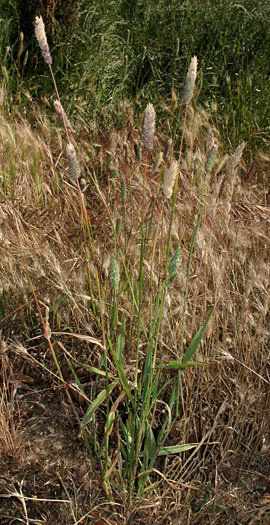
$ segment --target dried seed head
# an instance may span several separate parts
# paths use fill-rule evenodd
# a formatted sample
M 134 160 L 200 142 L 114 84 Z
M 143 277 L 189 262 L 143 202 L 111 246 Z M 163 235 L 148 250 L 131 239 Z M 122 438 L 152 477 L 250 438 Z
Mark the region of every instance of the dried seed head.
M 184 105 L 190 104 L 191 100 L 192 100 L 194 91 L 197 74 L 197 58 L 198 57 L 194 56 L 191 60 L 184 87 L 181 94 L 181 103 Z
M 244 143 L 243 141 L 236 149 L 233 155 L 229 158 L 227 163 L 226 168 L 227 173 L 232 173 L 239 163 L 241 159 L 242 155 L 243 152 L 246 145 L 245 141 Z
M 205 170 L 207 173 L 211 173 L 216 161 L 218 149 L 218 145 L 217 144 L 213 144 L 205 165 Z
M 148 150 L 152 150 L 153 148 L 155 129 L 155 110 L 153 104 L 149 103 L 146 108 L 143 126 L 142 133 L 142 138 L 144 147 Z
M 118 263 L 115 257 L 111 257 L 110 264 L 110 271 L 109 273 L 111 286 L 116 290 L 118 289 L 120 279 L 120 275 Z
M 164 181 L 163 186 L 162 185 L 163 192 L 166 198 L 170 198 L 172 194 L 177 175 L 178 171 L 178 163 L 175 159 L 171 163 L 170 167 L 167 169 Z
M 19 46 L 18 50 L 17 59 L 19 60 L 20 57 L 23 51 L 23 45 L 24 37 L 24 33 L 22 32 L 20 32 L 19 39 Z
M 45 28 L 42 17 L 40 16 L 41 17 L 36 16 L 35 21 L 35 35 L 41 50 L 41 53 L 45 61 L 48 65 L 52 65 L 52 59 L 49 48 L 46 35 Z
M 81 170 L 78 162 L 76 152 L 74 147 L 72 143 L 68 143 L 66 148 L 68 161 L 69 163 L 69 168 L 70 174 L 73 180 L 77 180 L 79 178 Z
M 159 169 L 161 164 L 163 161 L 163 152 L 159 152 L 155 160 L 152 170 L 155 173 Z
M 64 127 L 64 128 L 66 127 L 71 130 L 72 128 L 72 127 L 68 118 L 64 110 L 62 105 L 59 100 L 55 100 L 54 103 L 54 107 L 60 121 Z

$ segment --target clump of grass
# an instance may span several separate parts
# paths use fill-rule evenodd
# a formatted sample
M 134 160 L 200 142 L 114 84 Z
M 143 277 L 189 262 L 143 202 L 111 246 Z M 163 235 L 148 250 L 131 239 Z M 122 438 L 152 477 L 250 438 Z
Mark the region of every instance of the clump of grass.
M 120 284 L 120 271 L 116 256 L 111 257 L 109 277 L 114 294 L 109 306 L 109 331 L 104 325 L 104 288 L 98 276 L 94 285 L 98 287 L 100 319 L 98 323 L 101 329 L 105 348 L 104 357 L 104 373 L 101 368 L 99 374 L 105 373 L 106 387 L 90 404 L 82 422 L 84 437 L 86 428 L 90 422 L 95 430 L 96 412 L 106 399 L 107 409 L 104 440 L 100 441 L 95 435 L 95 451 L 101 458 L 103 480 L 107 495 L 111 497 L 112 484 L 111 479 L 119 460 L 113 461 L 110 452 L 110 437 L 116 424 L 118 429 L 119 439 L 118 455 L 122 456 L 125 465 L 122 476 L 123 487 L 127 494 L 127 502 L 130 507 L 133 503 L 136 485 L 138 496 L 142 498 L 149 481 L 149 476 L 159 455 L 165 455 L 190 449 L 193 445 L 181 445 L 177 448 L 163 447 L 173 422 L 179 415 L 179 397 L 181 390 L 181 374 L 187 367 L 197 365 L 191 359 L 199 344 L 209 320 L 210 314 L 187 348 L 185 358 L 183 354 L 183 345 L 185 318 L 183 314 L 178 360 L 167 363 L 161 363 L 156 371 L 159 344 L 165 299 L 168 287 L 176 277 L 180 256 L 178 248 L 169 261 L 172 227 L 176 198 L 175 190 L 170 215 L 170 225 L 166 242 L 165 277 L 160 279 L 155 294 L 150 296 L 150 315 L 147 325 L 143 315 L 145 274 L 143 266 L 147 251 L 145 215 L 143 211 L 141 228 L 140 259 L 137 278 L 127 265 L 126 254 L 119 243 L 117 247 L 118 256 L 121 261 L 125 283 L 136 318 L 135 325 L 136 341 L 134 350 L 136 354 L 134 377 L 130 378 L 123 370 L 124 360 L 122 353 L 123 340 L 127 337 L 126 328 L 128 320 L 120 308 L 121 291 Z M 160 402 L 159 398 L 164 388 L 162 384 L 162 368 L 178 371 L 175 379 L 168 380 L 165 384 L 172 392 L 163 424 L 156 438 L 153 433 L 151 421 Z M 154 148 L 155 125 L 155 111 L 152 104 L 148 104 L 145 113 L 142 135 L 143 147 L 150 152 Z M 65 125 L 64 115 L 51 67 L 52 62 L 42 20 L 36 17 L 36 34 L 43 58 L 48 65 L 54 82 L 59 101 L 58 106 L 61 110 L 62 120 Z M 193 57 L 189 70 L 183 96 L 183 102 L 186 106 L 191 102 L 194 90 L 197 70 L 197 58 Z M 163 192 L 168 200 L 172 195 L 177 177 L 177 162 L 173 161 L 163 184 Z M 89 226 L 89 219 L 79 186 L 78 188 L 81 199 L 84 229 L 86 228 L 85 250 L 95 251 Z M 73 181 L 81 175 L 73 143 L 68 142 L 67 149 L 70 171 Z M 44 329 L 44 334 L 49 343 L 56 366 L 62 378 L 51 341 L 47 334 L 49 329 L 43 320 L 40 309 L 37 303 Z M 199 215 L 190 246 L 190 261 L 200 221 Z M 121 402 L 124 406 L 125 413 L 129 415 L 128 423 L 123 419 L 117 409 Z M 116 378 L 111 379 L 109 375 L 109 361 L 111 359 L 116 371 Z M 118 383 L 121 390 L 117 400 L 113 403 L 112 393 Z M 186 280 L 186 288 L 184 305 L 186 305 L 190 270 L 188 265 Z M 113 226 L 112 214 L 106 202 L 102 196 L 103 202 Z M 122 204 L 127 199 L 123 197 L 124 181 L 122 179 Z M 140 348 L 146 344 L 145 354 L 141 355 Z M 93 290 L 93 282 L 89 281 L 89 288 Z M 69 135 L 65 124 L 67 140 Z M 118 322 L 121 327 L 118 335 Z M 116 241 L 118 233 L 114 230 Z M 144 182 L 147 175 L 144 171 Z
M 98 457 L 106 497 L 122 506 L 130 517 L 146 498 L 158 501 L 167 486 L 176 485 L 196 489 L 202 482 L 199 468 L 208 451 L 221 462 L 215 443 L 222 443 L 223 458 L 233 450 L 242 452 L 243 462 L 259 449 L 267 432 L 266 408 L 261 401 L 268 386 L 266 372 L 269 334 L 264 325 L 268 315 L 268 296 L 265 284 L 269 276 L 267 232 L 263 219 L 269 217 L 268 207 L 262 205 L 263 189 L 245 186 L 238 176 L 244 144 L 229 159 L 223 154 L 218 133 L 213 127 L 205 110 L 193 108 L 190 100 L 183 109 L 181 134 L 176 144 L 153 124 L 154 107 L 150 108 L 151 121 L 140 137 L 131 112 L 125 126 L 111 134 L 98 128 L 90 145 L 84 136 L 75 141 L 71 130 L 65 128 L 64 139 L 58 129 L 52 130 L 48 121 L 38 112 L 39 133 L 33 132 L 26 120 L 16 123 L 3 115 L 0 128 L 5 146 L 1 151 L 4 169 L 13 166 L 3 184 L 6 199 L 1 212 L 6 235 L 2 237 L 1 275 L 11 290 L 15 289 L 24 312 L 32 312 L 36 304 L 40 309 L 40 325 L 51 348 L 59 381 L 65 383 L 61 364 L 68 366 L 76 387 L 65 384 L 68 392 L 74 388 L 87 407 L 75 406 L 70 394 L 69 401 L 80 427 L 90 457 Z M 94 376 L 91 396 L 86 390 L 76 370 L 78 365 Z M 33 161 L 35 140 L 39 147 L 35 161 L 36 180 L 28 169 Z M 82 191 L 79 179 L 79 169 L 84 169 L 87 190 Z M 83 341 L 85 349 L 69 348 L 74 340 Z M 248 436 L 245 429 L 252 413 L 253 427 Z M 154 169 L 155 158 L 164 153 L 160 167 Z M 138 154 L 146 144 L 151 146 L 146 155 Z M 45 365 L 52 369 L 53 365 L 47 356 Z M 35 300 L 29 287 L 33 283 Z

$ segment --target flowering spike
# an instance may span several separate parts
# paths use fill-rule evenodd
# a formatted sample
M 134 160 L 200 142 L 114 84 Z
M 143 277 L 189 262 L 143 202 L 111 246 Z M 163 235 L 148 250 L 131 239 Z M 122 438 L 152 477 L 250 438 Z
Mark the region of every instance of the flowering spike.
M 218 145 L 216 144 L 214 144 L 211 149 L 205 165 L 205 170 L 207 173 L 211 173 L 216 161 L 218 149 Z
M 144 147 L 148 150 L 152 150 L 153 148 L 155 129 L 155 110 L 153 104 L 149 103 L 146 108 L 143 126 L 142 133 L 142 138 Z
M 192 100 L 194 91 L 197 74 L 197 58 L 198 57 L 194 56 L 191 60 L 186 79 L 184 87 L 181 94 L 181 104 L 186 105 L 190 104 L 191 100 Z
M 167 169 L 164 181 L 163 186 L 162 185 L 163 192 L 166 198 L 170 198 L 172 194 L 177 175 L 178 171 L 178 163 L 175 159 L 171 163 L 170 167 Z
M 74 147 L 72 143 L 68 143 L 66 148 L 69 165 L 70 174 L 73 180 L 77 180 L 79 178 L 80 174 L 80 167 L 77 158 L 76 152 Z
M 122 180 L 121 183 L 121 195 L 122 203 L 125 203 L 127 198 L 127 190 L 126 185 L 124 180 Z
M 111 257 L 110 264 L 110 274 L 109 272 L 111 285 L 116 291 L 118 288 L 120 279 L 120 275 L 118 263 L 115 257 Z
M 41 50 L 41 53 L 45 61 L 48 65 L 52 65 L 52 60 L 46 35 L 45 28 L 43 20 L 41 16 L 40 17 L 36 16 L 35 21 L 35 35 Z
M 66 114 L 60 101 L 59 100 L 55 100 L 54 103 L 54 107 L 59 119 L 63 126 L 71 130 L 72 128 L 72 127 L 68 118 Z

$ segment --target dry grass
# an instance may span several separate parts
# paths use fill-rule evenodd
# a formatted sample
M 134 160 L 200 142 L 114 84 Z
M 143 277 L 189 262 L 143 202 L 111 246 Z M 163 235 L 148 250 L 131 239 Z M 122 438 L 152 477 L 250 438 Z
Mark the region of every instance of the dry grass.
M 207 367 L 189 369 L 183 376 L 181 417 L 170 434 L 171 443 L 199 442 L 195 450 L 166 460 L 157 467 L 156 479 L 161 482 L 136 514 L 115 496 L 115 507 L 110 509 L 99 490 L 90 510 L 85 502 L 75 505 L 79 485 L 74 481 L 70 498 L 73 502 L 65 514 L 57 514 L 58 523 L 78 523 L 81 516 L 89 514 L 80 523 L 141 523 L 151 519 L 156 523 L 233 523 L 230 512 L 238 513 L 238 508 L 231 496 L 232 490 L 254 467 L 265 476 L 269 446 L 270 375 L 269 370 L 269 263 L 270 251 L 269 236 L 270 210 L 263 185 L 246 179 L 247 168 L 242 160 L 234 170 L 220 146 L 215 168 L 211 174 L 205 174 L 204 167 L 213 142 L 219 143 L 218 133 L 210 124 L 206 112 L 188 109 L 172 236 L 172 247 L 182 246 L 182 263 L 166 300 L 166 313 L 160 336 L 158 359 L 176 359 L 179 348 L 188 251 L 200 198 L 204 201 L 202 221 L 195 246 L 186 314 L 184 341 L 185 348 L 205 318 L 211 304 L 216 306 L 196 358 L 207 363 Z M 46 347 L 32 338 L 41 334 L 40 324 L 26 271 L 30 274 L 45 319 L 47 311 L 53 340 L 61 361 L 58 331 L 93 336 L 102 343 L 102 331 L 97 321 L 99 305 L 96 274 L 104 292 L 102 299 L 104 323 L 109 326 L 108 304 L 111 291 L 108 281 L 109 261 L 116 248 L 112 225 L 120 217 L 122 226 L 119 238 L 128 271 L 135 279 L 139 272 L 140 250 L 140 227 L 143 216 L 147 227 L 147 251 L 144 263 L 149 291 L 145 295 L 142 308 L 145 324 L 149 315 L 149 299 L 156 289 L 163 270 L 169 224 L 170 202 L 162 195 L 162 178 L 173 157 L 171 152 L 156 171 L 151 168 L 165 147 L 167 136 L 156 138 L 153 157 L 144 151 L 142 161 L 137 161 L 134 144 L 140 141 L 135 117 L 131 115 L 124 129 L 110 133 L 98 132 L 89 139 L 78 132 L 75 143 L 84 172 L 80 178 L 81 194 L 69 175 L 61 131 L 51 126 L 47 117 L 37 110 L 35 115 L 37 126 L 34 130 L 27 120 L 1 114 L 0 120 L 0 154 L 2 173 L 0 278 L 3 303 L 2 336 L 9 344 L 11 363 L 14 350 L 21 367 L 37 368 L 37 363 L 53 370 Z M 7 391 L 9 380 L 5 379 L 0 410 L 4 432 L 0 444 L 5 453 L 17 454 L 16 428 L 8 416 Z M 128 293 L 124 288 L 118 303 L 127 320 L 129 338 L 123 349 L 125 364 L 132 372 L 134 333 L 132 328 L 136 314 Z M 98 365 L 100 349 L 86 341 L 74 343 L 74 337 L 65 336 L 60 340 L 78 360 L 87 355 L 87 363 Z M 93 246 L 86 258 L 87 235 L 81 198 L 87 210 Z M 237 481 L 225 482 L 224 472 L 233 466 L 238 469 Z M 245 498 L 245 491 L 239 488 L 240 504 Z M 88 488 L 81 486 L 87 493 L 91 482 L 87 471 Z M 66 475 L 70 467 L 61 466 Z M 72 414 L 67 404 L 64 410 Z
M 14 458 L 19 459 L 19 455 L 21 443 L 19 426 L 20 419 L 16 399 L 17 389 L 19 385 L 19 380 L 14 376 L 11 364 L 10 364 L 5 343 L 1 340 L 1 388 L 0 411 L 0 425 L 1 429 L 0 442 L 0 453 L 7 458 Z

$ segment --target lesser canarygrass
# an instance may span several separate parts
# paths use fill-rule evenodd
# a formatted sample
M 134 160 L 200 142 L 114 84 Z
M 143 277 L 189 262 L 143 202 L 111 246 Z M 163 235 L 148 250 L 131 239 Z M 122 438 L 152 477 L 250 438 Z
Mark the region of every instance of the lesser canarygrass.
M 177 418 L 179 411 L 179 398 L 181 386 L 181 374 L 185 368 L 197 364 L 190 361 L 200 342 L 209 320 L 211 312 L 202 326 L 194 337 L 183 360 L 183 348 L 185 320 L 185 312 L 183 312 L 179 359 L 171 363 L 156 367 L 161 330 L 166 296 L 169 287 L 175 279 L 180 262 L 180 248 L 169 258 L 174 209 L 172 206 L 169 231 L 166 243 L 165 258 L 165 277 L 160 280 L 155 294 L 148 297 L 149 313 L 147 320 L 143 314 L 146 299 L 144 291 L 146 280 L 144 263 L 148 251 L 144 225 L 141 229 L 140 252 L 137 278 L 132 270 L 127 269 L 125 255 L 118 244 L 118 252 L 123 265 L 123 270 L 137 319 L 135 323 L 136 343 L 136 360 L 133 381 L 123 369 L 123 356 L 121 352 L 127 321 L 119 309 L 119 300 L 110 306 L 110 336 L 107 335 L 108 349 L 114 363 L 122 389 L 121 403 L 126 407 L 124 411 L 128 416 L 127 422 L 118 414 L 120 426 L 118 430 L 122 436 L 119 452 L 124 460 L 124 474 L 122 471 L 122 479 L 126 485 L 129 507 L 132 503 L 136 484 L 138 495 L 142 497 L 149 482 L 149 475 L 158 456 L 188 450 L 193 445 L 183 445 L 171 448 L 163 446 L 172 424 L 172 417 Z M 105 449 L 105 465 L 104 478 L 107 494 L 111 493 L 111 479 L 114 468 L 109 457 L 109 440 L 117 412 L 113 404 L 114 409 L 108 412 L 106 429 L 103 446 L 101 442 L 100 454 Z M 170 388 L 171 394 L 163 424 L 157 436 L 153 435 L 152 422 L 153 414 L 160 402 L 159 398 L 165 388 Z M 154 107 L 147 105 L 142 138 L 146 150 L 152 148 L 154 133 Z M 168 199 L 172 194 L 177 175 L 177 162 L 175 160 L 163 186 Z M 200 214 L 191 241 L 189 264 L 187 270 L 184 306 L 186 308 L 192 254 L 200 220 Z M 119 285 L 119 266 L 113 256 L 110 265 L 110 279 L 113 289 L 117 290 Z M 161 380 L 161 369 L 167 367 L 177 371 L 176 377 L 169 380 L 162 385 Z M 93 406 L 96 406 L 94 401 L 88 410 L 83 421 L 84 426 L 89 424 L 94 415 Z M 118 338 L 115 333 L 120 318 L 122 318 L 120 332 Z M 143 340 L 146 347 L 143 355 L 140 354 Z M 143 212 L 143 226 L 146 212 Z
M 45 28 L 43 20 L 41 16 L 37 16 L 35 20 L 35 35 L 41 50 L 41 53 L 46 63 L 50 66 L 52 65 L 52 60 L 45 30 Z
M 179 359 L 173 367 L 178 373 L 177 377 L 169 380 L 162 386 L 161 381 L 161 367 L 156 368 L 165 300 L 168 288 L 175 279 L 180 260 L 179 247 L 169 261 L 176 194 L 176 181 L 178 173 L 178 162 L 173 160 L 166 174 L 162 188 L 166 198 L 171 198 L 174 189 L 174 197 L 170 215 L 170 226 L 166 243 L 165 276 L 159 283 L 156 296 L 149 296 L 149 319 L 144 319 L 145 295 L 144 290 L 146 282 L 144 264 L 148 249 L 145 234 L 145 192 L 147 173 L 144 166 L 143 206 L 138 276 L 127 267 L 126 255 L 117 241 L 117 249 L 119 257 L 122 264 L 126 283 L 137 319 L 135 323 L 136 343 L 136 357 L 133 381 L 123 369 L 124 363 L 122 352 L 124 338 L 127 337 L 126 330 L 127 318 L 121 314 L 119 293 L 120 273 L 119 265 L 115 256 L 111 257 L 109 273 L 111 286 L 114 292 L 109 307 L 109 331 L 104 324 L 104 307 L 103 290 L 98 275 L 96 281 L 98 288 L 100 323 L 105 348 L 104 361 L 106 384 L 105 388 L 90 405 L 83 419 L 83 431 L 91 422 L 96 429 L 95 421 L 96 413 L 102 403 L 106 400 L 106 421 L 104 438 L 100 441 L 95 436 L 95 448 L 101 459 L 104 457 L 103 480 L 107 495 L 111 495 L 111 478 L 117 464 L 112 462 L 110 451 L 110 438 L 117 418 L 117 428 L 121 435 L 118 453 L 122 455 L 125 464 L 123 480 L 128 496 L 128 506 L 132 505 L 136 484 L 138 495 L 142 497 L 152 469 L 158 456 L 162 454 L 170 454 L 170 447 L 162 448 L 172 423 L 172 414 L 175 419 L 179 414 L 180 374 L 189 365 L 189 361 L 201 340 L 207 321 L 187 351 L 188 362 L 183 366 L 183 333 L 185 322 L 185 312 L 183 316 Z M 147 151 L 153 150 L 155 134 L 155 110 L 153 104 L 148 104 L 145 113 L 142 134 L 142 144 Z M 171 397 L 163 424 L 156 438 L 153 433 L 151 420 L 159 402 L 159 398 L 166 385 L 171 391 Z M 197 68 L 197 60 L 194 56 L 189 69 L 183 95 L 183 102 L 186 106 L 191 102 L 195 85 Z M 116 382 L 109 379 L 109 360 L 113 362 L 122 391 L 117 402 L 111 405 L 110 398 Z M 72 179 L 76 180 L 80 173 L 74 146 L 68 141 L 67 152 Z M 42 23 L 36 19 L 36 32 L 43 56 L 50 68 L 52 63 L 43 32 L 41 37 L 38 32 Z M 58 102 L 56 106 L 62 118 L 68 139 L 67 125 L 58 94 Z M 117 406 L 121 402 L 129 419 L 125 421 L 117 410 Z M 117 240 L 119 233 L 113 226 L 114 222 L 108 206 L 104 203 Z M 123 179 L 121 185 L 122 203 L 126 203 L 126 185 Z M 186 304 L 190 270 L 188 266 L 184 306 Z M 191 246 L 191 255 L 197 231 L 198 222 Z M 191 448 L 182 444 L 178 451 Z M 89 222 L 84 204 L 85 223 Z M 142 343 L 146 345 L 145 353 L 141 354 Z M 117 336 L 119 320 L 121 328 Z M 171 452 L 176 452 L 175 446 Z M 92 242 L 91 249 L 95 250 Z

